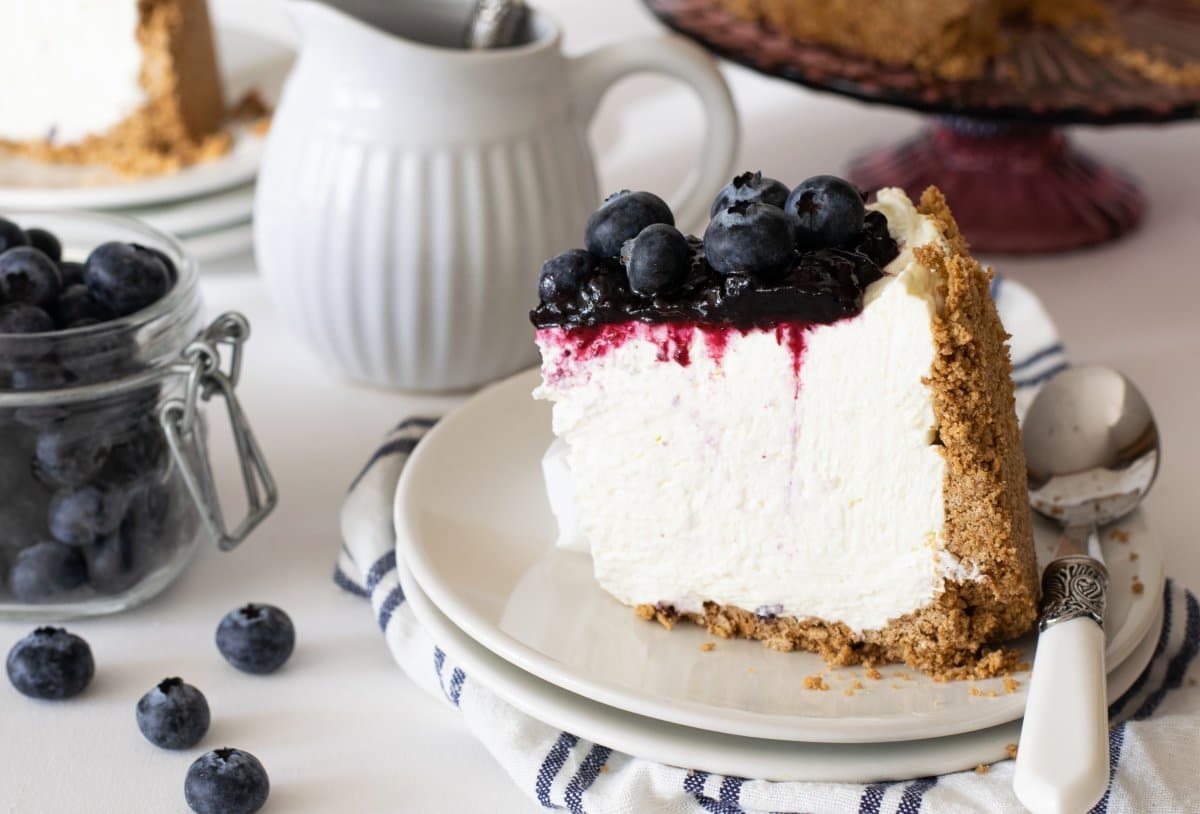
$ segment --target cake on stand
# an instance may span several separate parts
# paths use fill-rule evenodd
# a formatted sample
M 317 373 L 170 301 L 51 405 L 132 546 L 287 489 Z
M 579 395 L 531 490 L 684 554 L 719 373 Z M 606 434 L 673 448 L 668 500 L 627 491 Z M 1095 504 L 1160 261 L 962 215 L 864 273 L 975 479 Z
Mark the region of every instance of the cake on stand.
M 1132 57 L 1149 55 L 1168 64 L 1200 65 L 1200 3 L 1189 0 L 1118 0 L 1112 3 L 1113 24 L 1128 48 L 1120 53 L 1094 54 L 1078 48 L 1066 32 L 1048 28 L 1014 25 L 1005 32 L 1009 47 L 975 79 L 951 81 L 801 40 L 732 14 L 717 0 L 643 0 L 664 24 L 725 58 L 767 74 L 867 102 L 899 106 L 936 116 L 931 125 L 913 139 L 860 155 L 851 162 L 848 176 L 865 190 L 893 184 L 916 196 L 929 184 L 939 185 L 954 204 L 955 215 L 973 247 L 983 252 L 1052 253 L 1103 243 L 1121 237 L 1139 222 L 1146 199 L 1131 178 L 1074 148 L 1060 128 L 1073 124 L 1104 125 L 1166 122 L 1200 117 L 1200 80 L 1157 76 L 1144 65 L 1132 67 Z

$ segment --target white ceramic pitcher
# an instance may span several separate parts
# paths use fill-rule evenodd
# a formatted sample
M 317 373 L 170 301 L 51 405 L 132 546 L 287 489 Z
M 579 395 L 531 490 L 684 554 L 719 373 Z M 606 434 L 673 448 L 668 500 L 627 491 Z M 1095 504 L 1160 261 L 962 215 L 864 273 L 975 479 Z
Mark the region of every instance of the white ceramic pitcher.
M 537 359 L 527 312 L 535 304 L 537 272 L 544 258 L 581 244 L 584 222 L 600 201 L 586 128 L 602 96 L 614 81 L 635 71 L 658 71 L 682 79 L 697 90 L 708 120 L 702 160 L 670 202 L 682 229 L 696 229 L 705 219 L 710 200 L 731 175 L 737 140 L 736 115 L 727 86 L 705 52 L 677 37 L 657 36 L 602 48 L 575 59 L 562 54 L 559 26 L 541 12 L 531 15 L 529 44 L 485 52 L 433 47 L 386 33 L 319 2 L 292 0 L 287 5 L 301 33 L 302 51 L 275 114 L 257 187 L 254 232 L 258 264 L 279 307 L 295 329 L 324 358 L 354 379 L 405 389 L 445 390 L 472 387 L 523 368 Z M 403 31 L 413 4 L 395 3 L 396 31 Z

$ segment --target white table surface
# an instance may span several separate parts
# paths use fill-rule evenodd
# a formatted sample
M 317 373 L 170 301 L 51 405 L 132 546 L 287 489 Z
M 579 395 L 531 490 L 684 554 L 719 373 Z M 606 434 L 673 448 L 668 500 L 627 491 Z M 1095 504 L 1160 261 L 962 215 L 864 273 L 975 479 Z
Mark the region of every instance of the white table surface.
M 196 752 L 163 752 L 146 743 L 134 725 L 133 706 L 140 694 L 164 676 L 178 674 L 206 691 L 215 719 L 204 746 L 236 745 L 258 754 L 272 777 L 269 812 L 526 811 L 535 809 L 467 732 L 456 714 L 411 686 L 392 662 L 365 603 L 334 588 L 329 577 L 338 540 L 337 513 L 345 488 L 381 433 L 406 414 L 444 412 L 456 399 L 384 392 L 346 383 L 318 364 L 282 323 L 247 258 L 206 272 L 203 287 L 210 310 L 241 309 L 254 325 L 241 394 L 281 485 L 279 510 L 241 550 L 229 555 L 206 549 L 177 584 L 148 605 L 122 616 L 70 624 L 91 642 L 99 666 L 95 683 L 82 699 L 62 704 L 33 703 L 0 683 L 0 812 L 183 812 L 183 775 Z M 1163 468 L 1148 505 L 1166 544 L 1169 574 L 1200 587 L 1200 549 L 1189 534 L 1200 519 L 1200 441 L 1194 416 L 1200 395 L 1200 322 L 1195 317 L 1200 290 L 1200 125 L 1079 132 L 1078 141 L 1138 176 L 1152 203 L 1142 230 L 1117 245 L 1055 258 L 997 261 L 1001 271 L 1034 287 L 1057 319 L 1073 359 L 1118 365 L 1138 382 L 1155 408 L 1166 446 Z M 729 68 L 744 123 L 743 166 L 790 181 L 839 168 L 856 151 L 915 130 L 917 117 L 820 95 Z M 617 88 L 603 108 L 595 131 L 604 188 L 669 189 L 697 153 L 699 108 L 686 94 L 654 80 L 633 80 Z M 223 663 L 211 642 L 216 623 L 227 610 L 247 601 L 274 602 L 291 612 L 298 630 L 298 650 L 282 673 L 267 678 L 241 675 Z M 658 30 L 636 1 L 542 0 L 567 25 L 567 50 L 578 51 L 602 42 Z M 213 0 L 218 17 L 290 38 L 279 0 Z M 224 486 L 236 484 L 229 453 L 222 449 L 216 461 Z M 27 631 L 28 625 L 2 623 L 0 651 Z

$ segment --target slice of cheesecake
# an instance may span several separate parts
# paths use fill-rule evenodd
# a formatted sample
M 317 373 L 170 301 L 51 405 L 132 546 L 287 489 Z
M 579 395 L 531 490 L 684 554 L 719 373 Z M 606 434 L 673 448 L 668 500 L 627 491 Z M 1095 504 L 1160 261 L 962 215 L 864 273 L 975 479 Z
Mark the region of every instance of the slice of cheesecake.
M 0 53 L 0 72 L 5 78 L 6 93 L 0 95 L 0 142 L 11 150 L 39 160 L 76 164 L 105 163 L 127 174 L 138 175 L 167 171 L 225 151 L 229 140 L 221 131 L 225 109 L 206 0 L 107 0 L 93 3 L 76 0 L 34 0 L 7 4 L 4 23 L 12 33 Z
M 544 365 L 536 397 L 552 401 L 556 445 L 547 456 L 548 484 L 563 541 L 590 549 L 599 585 L 646 619 L 696 621 L 718 636 L 758 638 L 776 650 L 815 650 L 833 664 L 903 662 L 943 677 L 990 674 L 1013 666 L 991 645 L 1025 634 L 1036 620 L 1037 574 L 1005 333 L 988 292 L 990 275 L 972 259 L 939 191 L 930 189 L 916 208 L 900 190 L 882 189 L 865 214 L 849 205 L 854 226 L 828 229 L 819 221 L 837 201 L 792 193 L 785 216 L 794 234 L 782 237 L 767 178 L 740 176 L 702 243 L 691 238 L 684 271 L 673 271 L 681 250 L 665 225 L 641 228 L 654 213 L 607 218 L 625 242 L 620 258 L 606 257 L 615 241 L 589 232 L 589 252 L 575 251 L 549 262 L 541 279 L 541 303 L 532 315 Z

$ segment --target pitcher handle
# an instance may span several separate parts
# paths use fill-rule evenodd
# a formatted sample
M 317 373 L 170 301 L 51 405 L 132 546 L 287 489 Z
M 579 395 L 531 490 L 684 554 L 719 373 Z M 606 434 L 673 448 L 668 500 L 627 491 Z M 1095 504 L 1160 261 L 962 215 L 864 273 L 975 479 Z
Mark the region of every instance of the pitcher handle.
M 711 201 L 732 176 L 739 140 L 738 119 L 729 88 L 710 56 L 699 47 L 677 36 L 659 35 L 599 48 L 573 60 L 571 77 L 577 111 L 583 120 L 590 120 L 607 90 L 618 80 L 630 74 L 645 71 L 662 73 L 679 79 L 692 87 L 700 99 L 706 118 L 705 138 L 699 163 L 690 170 L 681 187 L 668 201 L 675 215 L 677 226 L 686 233 L 699 231 L 708 218 Z

